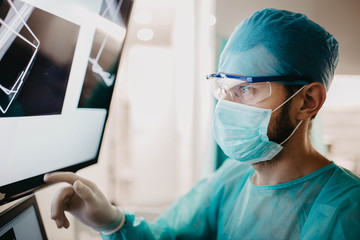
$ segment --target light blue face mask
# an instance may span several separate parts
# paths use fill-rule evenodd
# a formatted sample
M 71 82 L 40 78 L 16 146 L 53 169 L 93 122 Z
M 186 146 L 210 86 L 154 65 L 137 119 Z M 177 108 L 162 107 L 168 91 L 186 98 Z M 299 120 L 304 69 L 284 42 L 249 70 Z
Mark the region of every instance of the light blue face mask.
M 305 87 L 304 86 L 274 110 L 259 108 L 224 100 L 219 100 L 216 106 L 215 111 L 213 125 L 213 131 L 215 140 L 227 156 L 244 163 L 251 164 L 259 162 L 271 160 L 283 149 L 282 145 L 290 138 L 303 121 L 300 121 L 288 138 L 281 143 L 280 144 L 270 141 L 267 135 L 267 132 L 271 114 L 284 105 Z

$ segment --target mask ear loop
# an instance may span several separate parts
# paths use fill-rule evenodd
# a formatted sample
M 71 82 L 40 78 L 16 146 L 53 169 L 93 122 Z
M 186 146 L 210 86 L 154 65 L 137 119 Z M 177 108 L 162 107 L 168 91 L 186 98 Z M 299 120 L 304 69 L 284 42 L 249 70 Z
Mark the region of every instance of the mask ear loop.
M 303 121 L 302 119 L 297 125 L 293 131 L 284 141 L 279 144 L 282 145 L 291 138 L 291 137 L 296 131 L 300 126 Z
M 295 96 L 307 86 L 305 85 L 303 86 L 291 96 L 285 101 L 275 109 L 272 111 L 274 112 L 280 108 Z M 297 125 L 292 132 L 284 141 L 279 144 L 282 145 L 286 142 L 287 142 L 300 126 L 303 121 L 302 119 Z
M 301 91 L 308 85 L 305 85 L 303 86 L 290 97 L 276 108 L 271 112 L 274 112 L 280 108 L 289 101 Z

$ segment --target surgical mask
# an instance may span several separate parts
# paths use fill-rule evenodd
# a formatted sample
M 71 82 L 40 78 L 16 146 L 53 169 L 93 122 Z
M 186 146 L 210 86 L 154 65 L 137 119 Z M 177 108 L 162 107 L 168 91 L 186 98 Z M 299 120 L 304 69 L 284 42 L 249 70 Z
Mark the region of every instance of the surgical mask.
M 214 115 L 213 128 L 214 136 L 215 140 L 227 156 L 243 163 L 252 164 L 273 159 L 283 148 L 283 144 L 293 135 L 302 122 L 301 120 L 291 134 L 280 144 L 270 141 L 267 135 L 271 114 L 277 110 L 285 104 L 303 89 L 306 86 L 304 86 L 274 110 L 255 107 L 224 100 L 219 100 L 216 106 Z

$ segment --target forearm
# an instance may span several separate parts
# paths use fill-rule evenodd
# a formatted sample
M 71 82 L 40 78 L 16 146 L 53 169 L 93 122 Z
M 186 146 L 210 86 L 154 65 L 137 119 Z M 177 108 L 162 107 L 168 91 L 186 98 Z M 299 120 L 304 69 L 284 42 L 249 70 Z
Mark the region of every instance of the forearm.
M 153 223 L 148 223 L 144 218 L 140 218 L 136 217 L 133 213 L 125 211 L 124 214 L 124 219 L 123 223 L 120 228 L 115 231 L 109 232 L 107 235 L 105 231 L 101 232 L 102 240 L 116 240 L 125 239 L 129 240 L 134 239 L 171 239 L 175 239 L 174 231 L 169 228 L 166 224 L 157 222 Z

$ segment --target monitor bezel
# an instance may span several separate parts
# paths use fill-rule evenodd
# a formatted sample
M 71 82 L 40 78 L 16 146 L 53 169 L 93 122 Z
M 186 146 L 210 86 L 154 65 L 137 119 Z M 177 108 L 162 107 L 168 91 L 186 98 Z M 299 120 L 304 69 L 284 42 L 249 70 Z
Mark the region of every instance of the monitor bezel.
M 43 180 L 44 175 L 48 172 L 46 172 L 39 175 L 32 177 L 27 178 L 16 182 L 5 185 L 0 188 L 0 194 L 4 194 L 4 198 L 0 200 L 0 205 L 4 204 L 34 193 L 37 190 L 44 187 L 50 184 L 46 184 Z M 99 150 L 96 158 L 88 161 L 83 162 L 63 168 L 57 169 L 53 169 L 55 170 L 51 172 L 62 171 L 66 171 L 75 172 L 83 168 L 93 165 L 97 163 L 100 150 Z M 99 149 L 100 149 L 103 141 L 103 136 L 102 136 L 100 145 Z M 106 122 L 103 130 L 103 134 L 106 127 Z
M 0 214 L 0 227 L 4 226 L 7 223 L 14 219 L 27 209 L 33 206 L 35 211 L 36 217 L 38 221 L 40 231 L 43 238 L 43 240 L 47 240 L 48 239 L 46 233 L 43 223 L 42 219 L 37 202 L 35 195 L 32 195 L 13 205 L 2 212 Z

